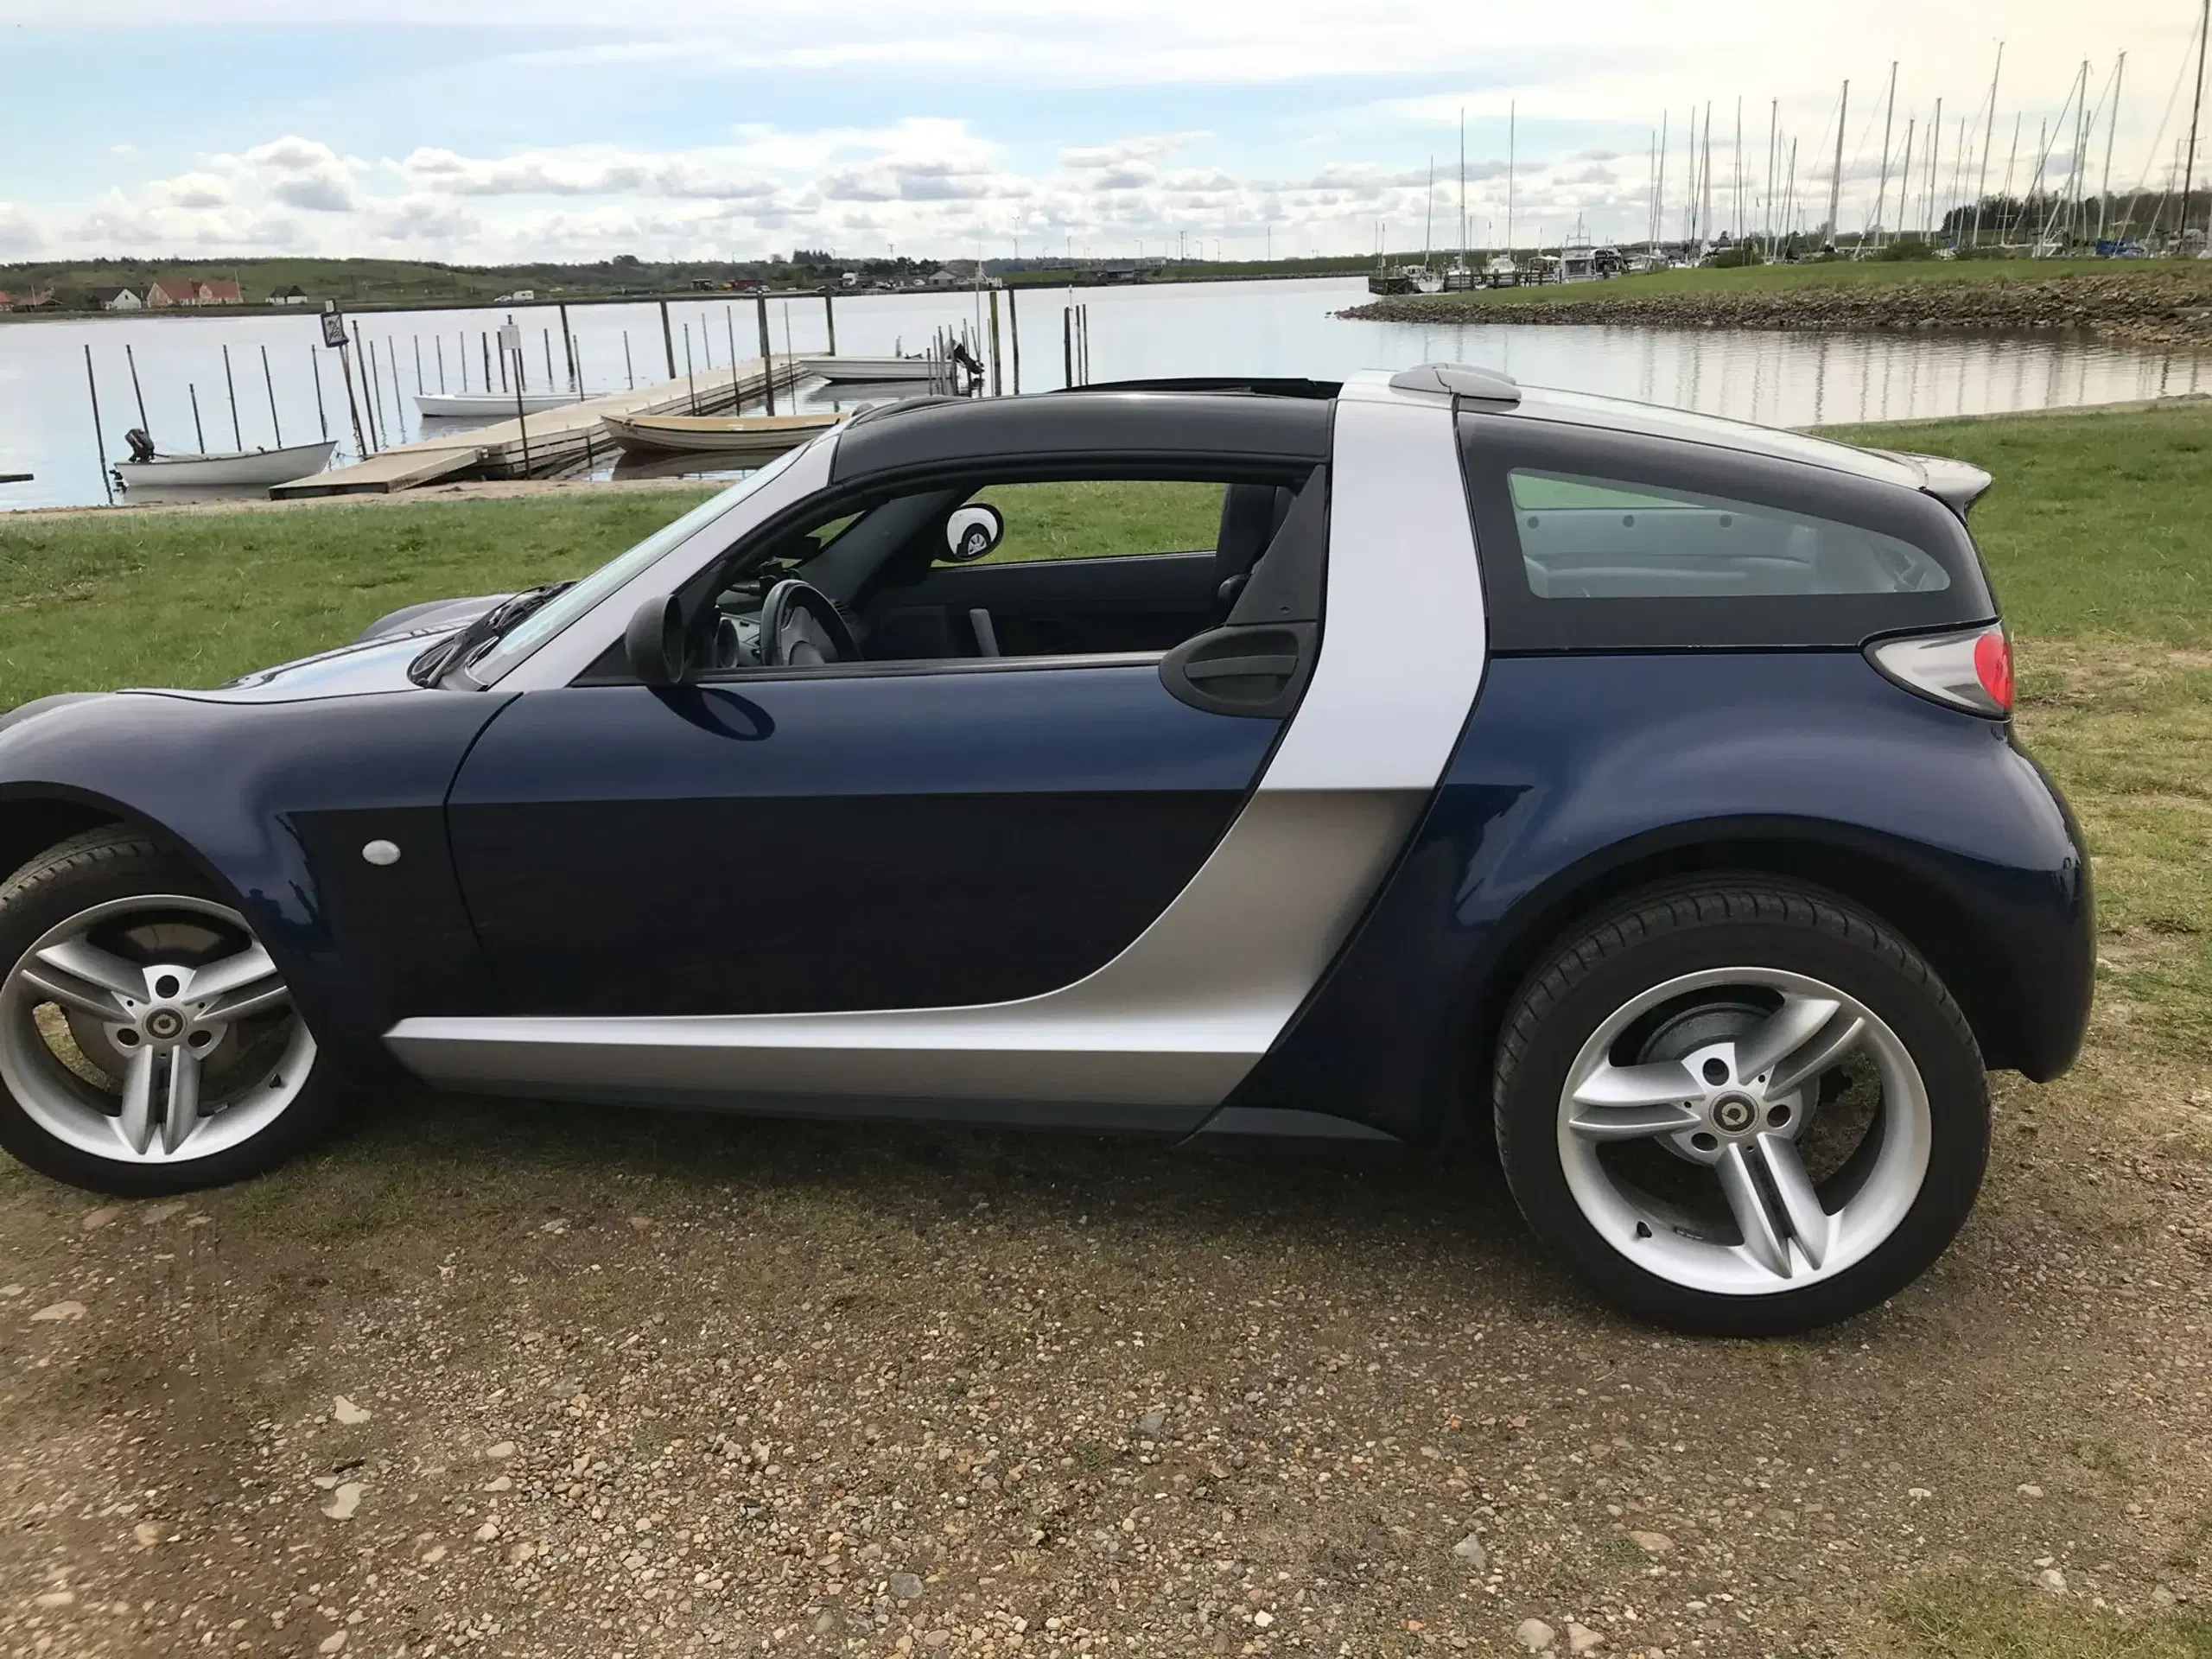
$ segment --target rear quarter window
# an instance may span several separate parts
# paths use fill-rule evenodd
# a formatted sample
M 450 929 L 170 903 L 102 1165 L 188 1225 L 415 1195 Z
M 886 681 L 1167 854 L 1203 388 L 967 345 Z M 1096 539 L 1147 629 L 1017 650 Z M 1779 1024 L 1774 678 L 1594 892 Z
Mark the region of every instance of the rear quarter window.
M 1854 648 L 1877 635 L 1986 621 L 1995 613 L 1970 537 L 1952 510 L 1916 492 L 1807 464 L 1640 435 L 1529 423 L 1484 413 L 1460 416 L 1463 459 L 1489 603 L 1493 651 L 1806 646 Z

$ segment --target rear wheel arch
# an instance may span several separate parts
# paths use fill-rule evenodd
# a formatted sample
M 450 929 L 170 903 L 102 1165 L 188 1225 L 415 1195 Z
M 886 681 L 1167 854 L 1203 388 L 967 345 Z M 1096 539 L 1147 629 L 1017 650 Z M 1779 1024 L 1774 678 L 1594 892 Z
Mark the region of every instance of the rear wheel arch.
M 1459 1096 L 1478 1125 L 1486 1122 L 1489 1080 L 1505 1016 L 1529 974 L 1569 935 L 1633 896 L 1684 880 L 1741 876 L 1784 880 L 1838 898 L 1869 912 L 1900 936 L 1933 968 L 1963 1013 L 1991 1069 L 2012 1066 L 2021 1046 L 2012 1009 L 2012 988 L 1982 946 L 1980 931 L 1955 897 L 1878 843 L 1782 832 L 1770 825 L 1700 824 L 1624 843 L 1582 861 L 1527 895 L 1506 915 L 1471 1009 Z

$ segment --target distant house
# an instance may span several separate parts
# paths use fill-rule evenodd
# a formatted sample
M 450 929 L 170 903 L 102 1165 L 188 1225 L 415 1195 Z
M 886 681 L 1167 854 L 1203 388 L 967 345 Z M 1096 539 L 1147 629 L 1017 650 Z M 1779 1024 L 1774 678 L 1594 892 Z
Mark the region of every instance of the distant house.
M 234 279 L 207 279 L 186 276 L 164 279 L 155 283 L 148 290 L 145 303 L 148 308 L 197 307 L 238 304 L 244 302 L 238 283 Z
M 134 311 L 143 308 L 144 303 L 137 293 L 126 287 L 102 286 L 89 289 L 90 297 L 101 309 L 108 311 Z
M 308 297 L 298 284 L 291 284 L 276 289 L 270 295 L 268 302 L 272 305 L 303 305 L 310 302 Z

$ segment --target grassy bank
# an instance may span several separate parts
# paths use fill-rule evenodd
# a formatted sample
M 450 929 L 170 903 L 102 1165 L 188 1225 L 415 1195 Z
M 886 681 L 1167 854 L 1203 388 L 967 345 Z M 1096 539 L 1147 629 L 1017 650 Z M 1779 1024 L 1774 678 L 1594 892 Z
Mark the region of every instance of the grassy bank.
M 1354 318 L 1426 323 L 1609 323 L 1771 328 L 1885 328 L 1931 327 L 1984 329 L 2088 328 L 2144 344 L 2212 346 L 2212 261 L 1931 261 L 1922 262 L 1847 262 L 1667 270 L 1592 283 L 1386 297 L 1346 311 Z

